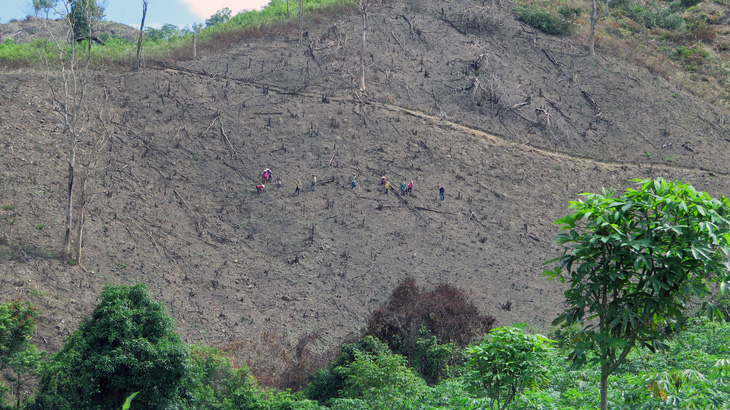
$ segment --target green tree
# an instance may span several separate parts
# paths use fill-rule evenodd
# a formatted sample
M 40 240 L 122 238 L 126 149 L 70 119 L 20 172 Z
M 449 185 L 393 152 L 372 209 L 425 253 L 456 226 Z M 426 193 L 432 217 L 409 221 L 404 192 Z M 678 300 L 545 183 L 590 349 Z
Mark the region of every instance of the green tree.
M 32 0 L 32 4 L 35 12 L 39 14 L 41 13 L 45 14 L 45 18 L 48 18 L 50 12 L 54 9 L 56 0 Z
M 70 12 L 68 17 L 73 30 L 74 40 L 86 39 L 90 39 L 94 37 L 94 31 L 97 21 L 104 17 L 103 8 L 97 4 L 96 0 L 70 0 Z
M 208 19 L 205 20 L 205 24 L 207 28 L 213 27 L 220 24 L 224 23 L 231 18 L 232 12 L 229 8 L 226 7 L 220 10 L 219 10 L 213 15 Z
M 339 355 L 328 367 L 317 372 L 313 377 L 311 382 L 306 391 L 308 397 L 323 403 L 339 395 L 341 390 L 345 388 L 349 374 L 348 370 L 350 365 L 356 360 L 356 353 L 365 353 L 371 356 L 378 356 L 392 354 L 388 346 L 373 336 L 366 336 L 353 343 L 346 343 L 341 346 Z
M 341 391 L 341 397 L 361 400 L 366 403 L 368 409 L 403 409 L 410 408 L 409 404 L 415 402 L 426 392 L 427 386 L 424 380 L 412 369 L 407 366 L 407 361 L 405 357 L 397 354 L 383 353 L 375 355 L 355 350 L 355 360 L 342 370 L 347 376 L 345 386 Z
M 688 303 L 709 295 L 709 283 L 719 281 L 721 292 L 725 292 L 729 282 L 727 254 L 730 250 L 726 200 L 719 201 L 683 182 L 669 182 L 659 178 L 654 180 L 638 180 L 639 189 L 628 189 L 622 197 L 615 197 L 611 191 L 603 190 L 602 194 L 585 193 L 583 201 L 571 202 L 570 208 L 575 212 L 556 221 L 564 232 L 558 235 L 556 242 L 569 245 L 561 256 L 546 263 L 559 262 L 555 268 L 544 273 L 552 279 L 569 280 L 570 288 L 565 292 L 568 308 L 552 323 L 568 326 L 578 323 L 583 325 L 570 355 L 577 367 L 589 362 L 600 365 L 601 409 L 607 408 L 608 378 L 624 360 L 634 346 L 644 346 L 654 351 L 662 346 L 662 330 L 676 321 L 684 321 Z M 716 314 L 717 309 L 705 301 L 701 311 Z
M 467 368 L 471 370 L 471 374 L 467 376 L 473 391 L 485 393 L 490 402 L 490 409 L 506 409 L 521 392 L 543 379 L 548 370 L 544 364 L 546 355 L 551 349 L 552 341 L 543 335 L 524 333 L 525 323 L 509 327 L 494 328 L 479 345 L 471 346 L 467 349 Z
M 40 364 L 42 353 L 29 341 L 35 329 L 38 314 L 32 303 L 16 299 L 4 304 L 0 304 L 0 371 L 10 371 L 4 374 L 6 380 L 14 384 L 14 388 L 16 400 L 16 406 L 20 407 L 23 386 L 30 376 L 34 376 Z
M 101 295 L 101 301 L 90 317 L 85 318 L 79 327 L 67 341 L 61 351 L 52 357 L 48 366 L 43 373 L 34 408 L 41 409 L 111 409 L 121 407 L 127 396 L 134 392 L 139 391 L 133 403 L 147 409 L 164 408 L 172 401 L 176 400 L 181 382 L 188 372 L 189 350 L 173 331 L 174 326 L 173 319 L 166 314 L 162 305 L 151 298 L 145 285 L 140 284 L 133 286 L 106 286 Z

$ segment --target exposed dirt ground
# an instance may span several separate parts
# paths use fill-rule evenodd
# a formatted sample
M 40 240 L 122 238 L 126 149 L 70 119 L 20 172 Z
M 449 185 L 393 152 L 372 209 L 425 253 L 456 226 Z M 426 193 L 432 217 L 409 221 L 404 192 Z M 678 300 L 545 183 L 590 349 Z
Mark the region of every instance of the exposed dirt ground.
M 42 314 L 35 342 L 53 352 L 93 307 L 104 284 L 146 283 L 175 319 L 183 339 L 214 345 L 255 338 L 263 331 L 281 333 L 292 341 L 307 333 L 320 334 L 323 346 L 331 347 L 362 327 L 368 314 L 381 305 L 404 277 L 413 276 L 422 287 L 444 282 L 466 289 L 482 312 L 495 316 L 501 326 L 522 320 L 545 332 L 562 307 L 562 285 L 542 278 L 543 263 L 562 252 L 552 240 L 558 232 L 553 223 L 580 194 L 612 186 L 621 191 L 635 178 L 681 179 L 716 196 L 729 193 L 730 137 L 726 114 L 642 70 L 602 56 L 591 58 L 579 47 L 520 25 L 510 14 L 508 5 L 445 1 L 379 5 L 371 11 L 366 55 L 368 91 L 357 92 L 360 15 L 333 16 L 308 29 L 302 46 L 295 31 L 235 45 L 225 52 L 182 64 L 151 62 L 140 72 L 96 71 L 84 111 L 84 159 L 92 152 L 91 142 L 106 134 L 88 185 L 82 268 L 57 261 L 63 238 L 68 139 L 51 107 L 46 75 L 31 70 L 0 72 L 0 288 L 2 300 L 18 295 L 37 303 Z M 378 181 L 385 175 L 397 191 L 401 181 L 415 181 L 412 196 L 385 195 Z M 270 167 L 284 186 L 256 193 L 258 174 Z M 292 194 L 299 178 L 305 188 L 299 197 Z M 445 185 L 446 200 L 438 200 L 438 186 Z M 357 174 L 357 188 L 349 188 L 352 172 Z M 309 187 L 313 173 L 319 181 L 315 191 Z M 511 311 L 499 308 L 509 300 Z

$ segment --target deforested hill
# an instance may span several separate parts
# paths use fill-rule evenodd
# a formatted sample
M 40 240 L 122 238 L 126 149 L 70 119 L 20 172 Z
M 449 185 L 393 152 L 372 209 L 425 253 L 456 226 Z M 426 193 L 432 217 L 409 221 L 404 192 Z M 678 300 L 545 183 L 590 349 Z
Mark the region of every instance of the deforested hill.
M 562 306 L 562 285 L 543 278 L 544 262 L 560 254 L 553 223 L 582 192 L 631 186 L 633 178 L 681 179 L 718 197 L 730 188 L 730 130 L 728 114 L 647 71 L 600 53 L 592 58 L 584 47 L 565 38 L 547 35 L 515 20 L 510 2 L 425 1 L 376 4 L 368 12 L 367 41 L 364 48 L 365 90 L 358 89 L 363 18 L 355 8 L 338 8 L 312 19 L 301 39 L 295 23 L 258 29 L 195 61 L 148 61 L 144 70 L 94 69 L 82 113 L 82 158 L 93 159 L 87 168 L 85 218 L 81 266 L 59 261 L 64 232 L 69 139 L 52 108 L 46 73 L 31 69 L 0 72 L 0 278 L 3 297 L 21 296 L 34 301 L 41 313 L 36 343 L 53 352 L 92 308 L 103 285 L 145 282 L 173 316 L 184 339 L 218 345 L 255 338 L 264 331 L 292 340 L 315 333 L 327 347 L 364 327 L 367 316 L 384 302 L 397 284 L 410 275 L 421 286 L 449 283 L 466 290 L 481 310 L 506 325 L 521 320 L 546 331 Z M 262 171 L 268 167 L 283 185 L 267 184 L 265 193 L 255 191 Z M 400 197 L 399 184 L 413 180 L 413 193 Z M 394 189 L 386 196 L 379 180 L 385 175 Z M 293 194 L 299 179 L 303 185 L 300 195 Z M 445 187 L 445 200 L 439 200 L 439 186 Z

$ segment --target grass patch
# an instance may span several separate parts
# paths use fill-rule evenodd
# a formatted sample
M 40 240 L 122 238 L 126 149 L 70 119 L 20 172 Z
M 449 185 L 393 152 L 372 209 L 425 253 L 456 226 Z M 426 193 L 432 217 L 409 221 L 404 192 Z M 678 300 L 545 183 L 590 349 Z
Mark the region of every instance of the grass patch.
M 298 29 L 299 2 L 290 2 L 290 19 L 286 17 L 286 0 L 273 0 L 261 10 L 247 11 L 234 16 L 228 21 L 200 30 L 197 40 L 197 50 L 199 55 L 225 49 L 244 40 L 269 35 L 296 34 Z M 147 60 L 189 60 L 192 56 L 193 29 L 187 28 L 179 29 L 172 25 L 166 25 L 161 29 L 147 28 L 143 47 Z M 58 49 L 55 43 L 40 38 L 28 43 L 18 43 L 9 38 L 0 44 L 0 64 L 10 68 L 34 66 L 45 66 L 45 62 L 57 62 Z M 93 66 L 98 67 L 110 64 L 128 67 L 136 57 L 137 42 L 128 40 L 103 32 L 99 37 L 104 41 L 104 45 L 92 45 L 90 58 Z M 305 23 L 318 22 L 332 14 L 342 14 L 345 8 L 352 7 L 353 2 L 349 0 L 303 0 Z M 75 47 L 79 58 L 86 58 L 83 54 L 89 44 L 80 43 Z M 65 52 L 70 52 L 72 45 L 61 45 Z

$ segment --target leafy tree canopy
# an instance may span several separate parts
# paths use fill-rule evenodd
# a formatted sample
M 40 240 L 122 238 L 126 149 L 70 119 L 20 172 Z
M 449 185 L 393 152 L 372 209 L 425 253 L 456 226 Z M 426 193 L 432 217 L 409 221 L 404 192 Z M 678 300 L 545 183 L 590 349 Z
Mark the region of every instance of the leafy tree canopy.
M 74 36 L 74 40 L 91 38 L 94 34 L 94 30 L 95 22 L 104 17 L 104 9 L 94 0 L 70 0 L 70 13 L 68 17 L 72 27 Z
M 130 394 L 139 390 L 139 395 L 135 397 L 134 404 L 150 409 L 166 407 L 167 403 L 176 398 L 181 379 L 187 374 L 189 350 L 173 331 L 174 326 L 173 319 L 166 314 L 162 305 L 152 300 L 145 285 L 139 284 L 134 286 L 107 286 L 101 294 L 101 301 L 90 317 L 84 320 L 77 331 L 67 340 L 62 350 L 51 358 L 49 365 L 45 371 L 37 395 L 36 408 L 83 408 L 87 409 L 104 408 L 119 408 Z
M 486 395 L 489 399 L 490 409 L 506 409 L 521 392 L 542 380 L 548 373 L 545 363 L 545 356 L 551 349 L 552 341 L 540 334 L 531 334 L 524 332 L 525 323 L 509 327 L 493 328 L 479 345 L 471 346 L 467 349 L 467 368 L 472 371 L 467 377 L 473 391 Z
M 568 307 L 553 323 L 569 326 L 580 322 L 583 328 L 576 337 L 572 357 L 578 367 L 590 361 L 601 365 L 602 408 L 606 409 L 607 378 L 622 362 L 635 345 L 645 346 L 653 351 L 663 346 L 661 339 L 664 328 L 684 319 L 690 302 L 707 296 L 710 292 L 709 283 L 718 281 L 724 294 L 730 280 L 727 255 L 730 250 L 730 237 L 727 199 L 717 200 L 685 183 L 658 180 L 638 180 L 639 189 L 628 189 L 624 195 L 619 197 L 604 189 L 602 194 L 585 193 L 583 201 L 572 202 L 569 208 L 575 212 L 556 221 L 563 232 L 557 236 L 557 243 L 569 245 L 561 256 L 547 263 L 558 262 L 556 269 L 544 272 L 547 276 L 569 282 L 570 287 L 565 293 Z M 702 311 L 716 314 L 718 309 L 703 301 Z
M 0 363 L 4 363 L 19 352 L 25 349 L 34 330 L 38 314 L 36 310 L 31 303 L 16 299 L 4 304 L 0 304 Z
M 206 28 L 212 27 L 220 24 L 224 23 L 230 19 L 232 15 L 232 11 L 227 7 L 219 10 L 213 15 L 208 19 L 205 20 L 205 24 Z

